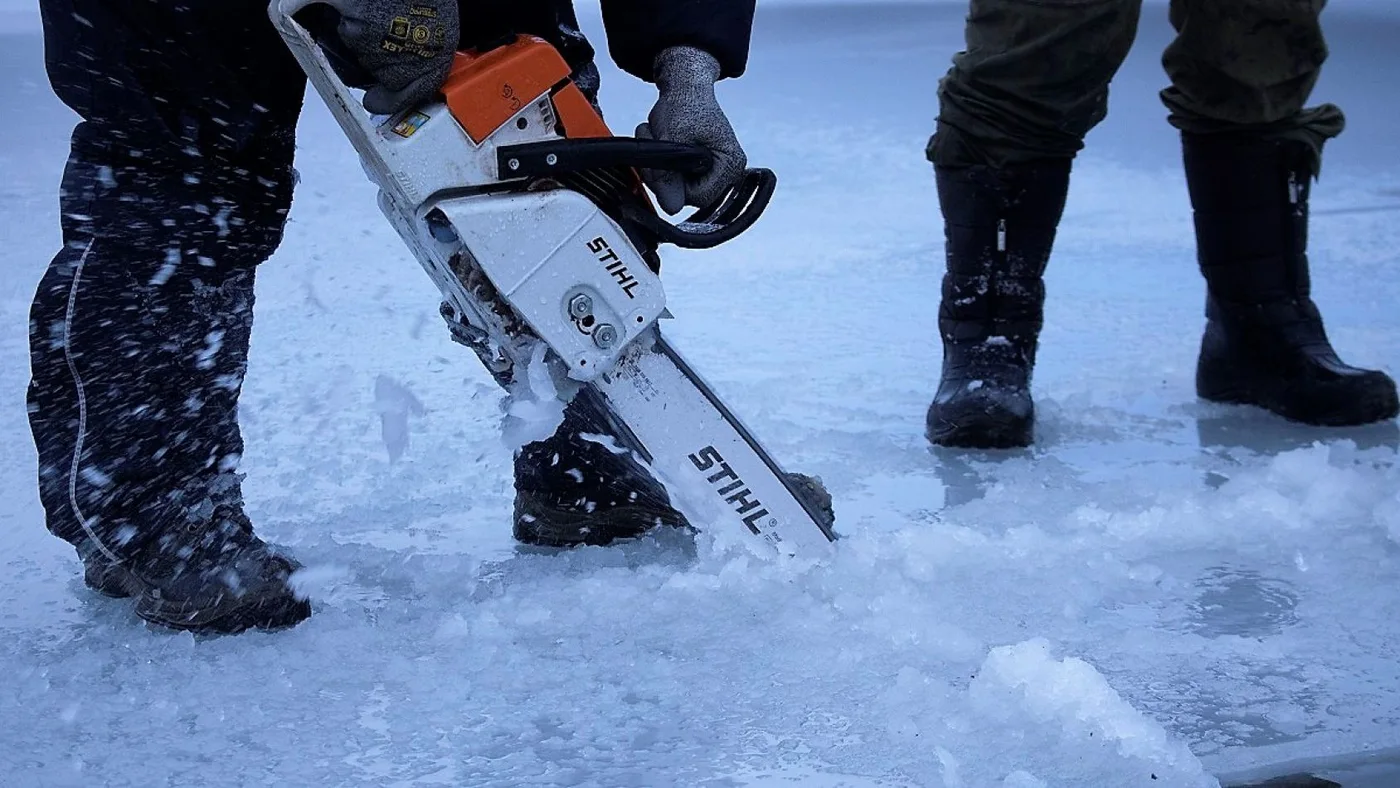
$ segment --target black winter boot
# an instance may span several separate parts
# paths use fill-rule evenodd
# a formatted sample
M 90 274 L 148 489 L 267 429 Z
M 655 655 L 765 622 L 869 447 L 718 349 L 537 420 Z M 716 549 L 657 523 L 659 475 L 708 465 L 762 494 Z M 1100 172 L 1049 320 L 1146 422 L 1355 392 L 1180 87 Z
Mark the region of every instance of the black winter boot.
M 278 629 L 294 625 L 310 616 L 310 604 L 292 589 L 289 578 L 301 565 L 272 551 L 268 545 L 254 535 L 252 525 L 242 509 L 236 477 L 223 473 L 192 503 L 173 495 L 171 523 L 161 529 L 161 535 L 123 558 L 89 540 L 77 547 L 85 566 L 84 579 L 90 588 L 112 598 L 136 597 L 136 612 L 144 620 L 163 627 L 207 634 L 230 634 L 253 628 Z
M 1349 366 L 1340 360 L 1328 340 L 1319 311 L 1311 298 L 1307 247 L 1309 187 L 1314 174 L 1314 154 L 1303 144 L 1224 135 L 1183 134 L 1184 163 L 1194 212 L 1200 267 L 1208 286 L 1205 329 L 1197 369 L 1197 395 L 1209 401 L 1255 405 L 1297 422 L 1329 426 L 1361 425 L 1395 417 L 1400 407 L 1394 382 L 1383 373 Z
M 147 621 L 168 628 L 209 633 L 235 633 L 250 629 L 278 629 L 293 626 L 311 615 L 310 603 L 295 592 L 289 582 L 291 575 L 301 568 L 295 561 L 275 553 L 253 533 L 247 523 L 221 514 L 202 526 L 193 526 L 162 538 L 133 566 L 133 573 L 147 584 L 136 604 L 136 613 Z
M 106 556 L 96 544 L 90 541 L 86 541 L 77 546 L 77 552 L 84 565 L 84 582 L 89 589 L 108 597 L 116 599 L 129 598 L 144 591 L 144 585 L 125 565 Z
M 927 437 L 936 445 L 976 448 L 1007 448 L 1028 446 L 1033 439 L 1034 413 L 1030 382 L 1043 320 L 1044 274 L 1066 199 L 1071 161 L 1059 160 L 999 171 L 983 167 L 935 169 L 945 228 L 947 262 L 938 322 L 944 350 L 941 384 L 927 414 Z
M 584 545 L 605 545 L 618 540 L 637 537 L 658 526 L 689 527 L 685 517 L 672 506 L 666 490 L 618 444 L 612 448 L 596 442 L 617 435 L 599 395 L 585 387 L 567 404 L 563 422 L 550 439 L 525 445 L 515 456 L 515 505 L 513 534 L 518 541 L 533 545 L 557 547 Z

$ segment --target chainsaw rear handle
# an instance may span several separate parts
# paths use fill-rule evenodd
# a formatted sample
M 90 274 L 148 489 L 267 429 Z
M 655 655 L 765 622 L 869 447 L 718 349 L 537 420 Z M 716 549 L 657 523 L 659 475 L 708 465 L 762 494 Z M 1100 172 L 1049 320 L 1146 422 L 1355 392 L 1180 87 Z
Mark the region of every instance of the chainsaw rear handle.
M 671 171 L 686 175 L 702 175 L 713 166 L 713 152 L 702 146 L 643 139 L 617 137 L 554 140 L 501 147 L 498 151 L 498 167 L 502 178 L 531 177 L 570 174 L 617 167 Z M 727 242 L 750 228 L 767 208 L 776 189 L 776 176 L 770 169 L 747 169 L 738 183 L 713 205 L 703 208 L 678 224 L 664 220 L 648 207 L 630 204 L 621 206 L 622 215 L 656 240 L 688 249 L 706 249 Z

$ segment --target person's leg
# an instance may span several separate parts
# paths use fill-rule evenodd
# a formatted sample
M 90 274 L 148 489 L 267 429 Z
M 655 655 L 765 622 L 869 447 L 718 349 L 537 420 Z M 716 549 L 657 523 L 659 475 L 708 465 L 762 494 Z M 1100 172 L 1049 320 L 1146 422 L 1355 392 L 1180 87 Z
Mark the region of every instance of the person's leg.
M 272 31 L 261 3 L 240 0 L 201 8 L 154 2 L 116 7 L 93 0 L 44 0 L 43 11 L 50 76 L 56 93 L 84 118 L 75 130 L 60 197 L 64 243 L 39 285 L 31 313 L 30 422 L 40 459 L 39 484 L 49 530 L 75 545 L 87 564 L 89 583 L 111 595 L 138 595 L 138 613 L 163 625 L 224 630 L 294 622 L 309 612 L 286 585 L 293 563 L 271 555 L 254 536 L 242 509 L 237 469 L 243 446 L 237 423 L 237 401 L 247 360 L 255 268 L 278 244 L 291 195 L 293 135 L 304 80 Z
M 603 545 L 641 535 L 657 526 L 687 527 L 686 518 L 672 506 L 666 489 L 628 453 L 623 453 L 617 426 L 613 424 L 602 397 L 590 389 L 581 389 L 566 406 L 564 419 L 553 436 L 545 440 L 527 444 L 514 455 L 515 491 L 513 535 L 522 543 L 543 546 Z
M 1043 320 L 1044 274 L 1066 198 L 1072 159 L 1083 146 L 1084 137 L 1106 115 L 1108 85 L 1132 45 L 1140 13 L 1140 0 L 972 0 L 967 26 L 967 44 L 940 85 L 940 116 L 927 152 L 935 171 L 945 229 L 947 263 L 938 322 L 944 350 L 941 384 L 927 415 L 928 439 L 939 445 L 990 448 L 1029 445 L 1033 436 L 1033 403 L 1028 389 Z
M 1161 93 L 1172 124 L 1181 130 L 1184 163 L 1195 220 L 1200 268 L 1207 282 L 1207 321 L 1197 368 L 1197 391 L 1206 400 L 1257 405 L 1296 421 L 1325 425 L 1355 425 L 1393 418 L 1400 409 L 1394 382 L 1383 373 L 1347 366 L 1337 356 L 1326 335 L 1321 316 L 1311 298 L 1307 251 L 1308 199 L 1312 180 L 1319 174 L 1323 144 L 1340 133 L 1344 123 L 1340 109 L 1331 105 L 1305 107 L 1328 53 L 1319 20 L 1326 0 L 1174 0 L 1170 16 L 1179 34 L 1162 59 L 1173 84 Z

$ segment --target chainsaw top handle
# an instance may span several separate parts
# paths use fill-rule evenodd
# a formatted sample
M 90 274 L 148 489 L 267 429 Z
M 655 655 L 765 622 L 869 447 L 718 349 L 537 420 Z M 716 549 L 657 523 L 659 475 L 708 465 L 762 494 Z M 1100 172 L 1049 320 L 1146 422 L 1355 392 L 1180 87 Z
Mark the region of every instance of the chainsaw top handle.
M 559 176 L 615 168 L 663 170 L 688 175 L 703 175 L 713 164 L 713 152 L 701 146 L 623 137 L 554 140 L 499 147 L 497 152 L 499 169 L 502 178 Z M 754 168 L 746 170 L 741 180 L 714 204 L 701 209 L 676 225 L 664 220 L 649 205 L 628 203 L 620 207 L 621 215 L 657 241 L 688 249 L 713 248 L 736 237 L 751 227 L 767 208 L 776 188 L 776 175 L 769 169 Z

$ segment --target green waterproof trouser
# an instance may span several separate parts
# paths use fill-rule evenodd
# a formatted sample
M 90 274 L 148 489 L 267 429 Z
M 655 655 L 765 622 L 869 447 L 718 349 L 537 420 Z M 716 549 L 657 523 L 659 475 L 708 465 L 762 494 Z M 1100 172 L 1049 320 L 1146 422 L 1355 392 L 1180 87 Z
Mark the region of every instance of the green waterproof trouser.
M 927 155 L 939 167 L 986 165 L 999 168 L 1049 159 L 1074 158 L 1088 132 L 1107 115 L 1108 85 L 1127 55 L 1137 31 L 1143 0 L 971 0 L 966 29 L 966 49 L 954 56 L 952 68 L 939 84 L 940 115 Z M 1178 35 L 1164 53 L 1163 64 L 1172 84 L 1160 93 L 1171 124 L 1185 132 L 1246 134 L 1265 139 L 1295 140 L 1311 146 L 1319 160 L 1324 142 L 1342 132 L 1344 117 L 1335 105 L 1304 108 L 1328 53 L 1319 19 L 1327 0 L 1171 0 L 1170 19 Z

